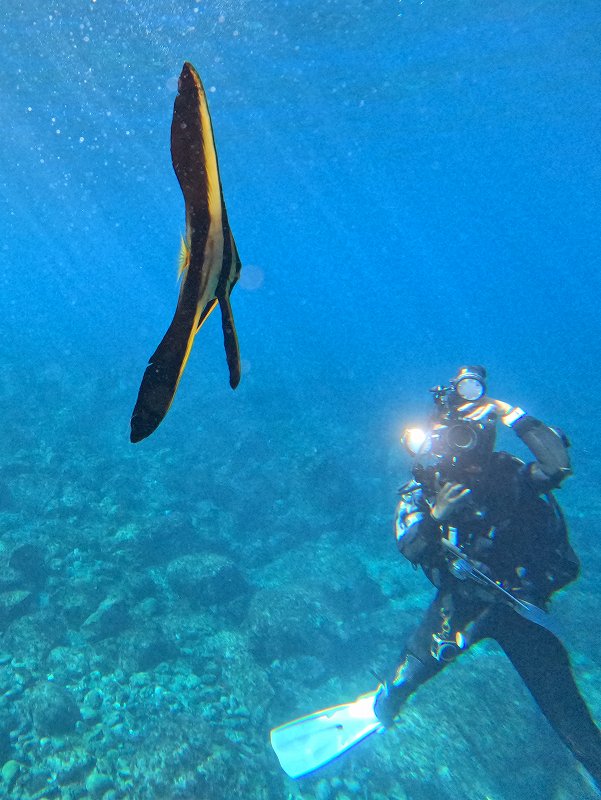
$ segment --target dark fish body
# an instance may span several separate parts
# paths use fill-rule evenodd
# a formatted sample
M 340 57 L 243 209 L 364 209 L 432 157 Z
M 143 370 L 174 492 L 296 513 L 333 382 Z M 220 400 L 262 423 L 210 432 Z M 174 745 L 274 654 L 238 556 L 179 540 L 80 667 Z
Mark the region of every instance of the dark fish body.
M 164 418 L 172 402 L 192 347 L 195 335 L 218 303 L 221 310 L 225 349 L 232 389 L 238 385 L 240 378 L 240 358 L 237 338 L 229 296 L 240 274 L 241 264 L 229 224 L 223 197 L 211 120 L 204 90 L 200 78 L 192 65 L 186 62 L 180 75 L 171 128 L 171 152 L 173 166 L 184 196 L 186 216 L 185 260 L 182 267 L 183 275 L 175 314 L 166 334 L 151 358 L 144 374 L 131 421 L 131 442 L 137 442 L 151 434 Z

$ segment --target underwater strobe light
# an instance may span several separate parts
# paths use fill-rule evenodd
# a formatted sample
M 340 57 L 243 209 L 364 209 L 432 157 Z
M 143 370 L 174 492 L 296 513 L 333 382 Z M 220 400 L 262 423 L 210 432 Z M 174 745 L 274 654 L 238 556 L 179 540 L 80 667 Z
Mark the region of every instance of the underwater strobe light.
M 468 402 L 473 402 L 480 399 L 485 393 L 486 389 L 485 379 L 486 375 L 485 370 L 480 367 L 463 367 L 459 372 L 456 378 L 453 379 L 451 383 L 457 395 L 462 399 Z
M 401 438 L 401 442 L 410 455 L 413 457 L 429 452 L 431 445 L 430 436 L 428 432 L 420 428 L 408 428 L 404 430 Z

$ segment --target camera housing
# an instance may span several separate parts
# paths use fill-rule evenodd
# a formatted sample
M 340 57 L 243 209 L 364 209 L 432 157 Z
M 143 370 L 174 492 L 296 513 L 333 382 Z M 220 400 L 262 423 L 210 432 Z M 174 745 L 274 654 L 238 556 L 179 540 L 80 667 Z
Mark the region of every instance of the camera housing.
M 453 414 L 447 414 L 444 419 L 435 424 L 431 433 L 431 452 L 437 459 L 442 460 L 451 466 L 459 468 L 478 465 L 485 466 L 489 459 L 494 449 L 496 434 L 494 420 L 488 419 L 477 421 L 466 419 Z
M 439 456 L 451 454 L 457 454 L 464 453 L 477 448 L 479 441 L 479 425 L 466 421 L 460 420 L 446 424 L 440 424 L 435 427 L 431 435 L 432 443 L 432 453 Z

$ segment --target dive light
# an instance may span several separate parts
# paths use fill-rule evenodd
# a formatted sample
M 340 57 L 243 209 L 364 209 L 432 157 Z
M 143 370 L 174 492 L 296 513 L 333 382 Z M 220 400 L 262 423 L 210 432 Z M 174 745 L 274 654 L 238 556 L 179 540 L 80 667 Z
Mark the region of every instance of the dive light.
M 401 438 L 401 442 L 411 456 L 414 457 L 429 452 L 431 445 L 429 433 L 420 428 L 408 428 L 404 430 Z
M 483 397 L 486 391 L 485 379 L 486 375 L 484 368 L 480 367 L 462 367 L 455 378 L 451 382 L 453 389 L 460 398 L 468 402 L 473 402 L 478 400 Z

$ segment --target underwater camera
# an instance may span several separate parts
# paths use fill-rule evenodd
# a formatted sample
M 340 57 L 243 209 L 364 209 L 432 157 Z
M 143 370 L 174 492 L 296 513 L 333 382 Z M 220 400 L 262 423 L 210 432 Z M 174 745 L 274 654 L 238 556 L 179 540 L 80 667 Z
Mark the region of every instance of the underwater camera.
M 416 458 L 430 454 L 438 459 L 447 459 L 455 466 L 474 464 L 481 460 L 486 460 L 494 448 L 495 436 L 495 425 L 492 417 L 479 420 L 465 418 L 461 412 L 466 403 L 470 406 L 483 398 L 486 392 L 486 369 L 480 366 L 466 366 L 460 368 L 456 376 L 445 386 L 440 385 L 431 389 L 437 409 L 429 429 L 409 428 L 404 431 L 401 440 L 403 445 L 412 457 Z
M 428 431 L 416 428 L 405 429 L 402 439 L 403 445 L 412 457 L 418 457 L 424 455 L 431 455 L 438 459 L 449 459 L 458 464 L 475 463 L 481 460 L 486 460 L 494 448 L 495 436 L 495 425 L 488 420 L 484 421 L 467 420 L 453 414 L 447 414 L 445 419 L 438 422 Z
M 462 456 L 469 453 L 476 461 L 479 453 L 488 453 L 492 450 L 491 443 L 491 430 L 492 432 L 492 443 L 494 447 L 494 427 L 478 422 L 459 418 L 436 424 L 430 434 L 432 454 L 439 457 L 445 457 Z

